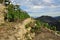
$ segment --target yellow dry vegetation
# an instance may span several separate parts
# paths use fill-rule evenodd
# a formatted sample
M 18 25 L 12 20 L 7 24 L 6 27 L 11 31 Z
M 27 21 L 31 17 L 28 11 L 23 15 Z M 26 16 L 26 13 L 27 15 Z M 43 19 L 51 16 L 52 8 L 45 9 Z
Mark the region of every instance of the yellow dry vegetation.
M 0 24 L 3 23 L 4 23 L 4 17 L 5 9 L 6 7 L 2 4 L 0 4 Z

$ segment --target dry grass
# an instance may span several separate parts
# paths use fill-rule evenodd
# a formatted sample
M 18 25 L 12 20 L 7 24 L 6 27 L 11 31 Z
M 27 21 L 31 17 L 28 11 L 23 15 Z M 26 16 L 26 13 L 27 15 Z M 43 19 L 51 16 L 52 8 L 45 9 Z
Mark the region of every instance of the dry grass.
M 45 28 L 42 28 L 40 33 L 36 34 L 35 38 L 32 40 L 60 40 L 60 36 L 56 35 L 55 32 Z

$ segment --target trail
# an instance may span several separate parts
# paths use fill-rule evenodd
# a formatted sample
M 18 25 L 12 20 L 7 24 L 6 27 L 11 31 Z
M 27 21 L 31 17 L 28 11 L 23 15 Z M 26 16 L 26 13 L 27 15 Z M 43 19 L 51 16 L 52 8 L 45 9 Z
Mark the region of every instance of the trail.
M 24 25 L 25 25 L 31 22 L 33 20 L 30 18 L 28 18 L 21 23 Z
M 14 27 L 17 27 L 20 31 L 18 31 L 18 34 L 17 34 L 18 36 L 17 37 L 20 36 L 21 39 L 23 40 L 25 40 L 24 34 L 26 34 L 28 32 L 27 29 L 25 28 L 25 25 L 26 25 L 31 22 L 32 20 L 31 18 L 27 18 L 27 19 L 25 19 L 22 23 L 22 24 L 20 23 Z M 18 34 L 19 34 L 19 35 Z

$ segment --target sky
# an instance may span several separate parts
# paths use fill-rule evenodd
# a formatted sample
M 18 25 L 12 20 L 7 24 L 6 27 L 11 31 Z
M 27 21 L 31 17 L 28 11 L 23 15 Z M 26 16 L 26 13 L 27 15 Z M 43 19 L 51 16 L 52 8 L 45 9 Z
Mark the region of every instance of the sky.
M 14 4 L 17 4 L 21 6 L 19 7 L 25 11 L 27 11 L 30 16 L 34 17 L 38 17 L 43 15 L 47 16 L 46 15 L 54 17 L 56 16 L 60 16 L 60 0 L 12 0 L 10 1 Z

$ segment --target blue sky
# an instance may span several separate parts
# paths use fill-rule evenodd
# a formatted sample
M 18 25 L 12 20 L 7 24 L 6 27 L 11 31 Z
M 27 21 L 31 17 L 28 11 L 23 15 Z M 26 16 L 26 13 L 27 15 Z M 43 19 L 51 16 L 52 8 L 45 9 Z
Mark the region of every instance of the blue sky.
M 29 15 L 35 17 L 35 16 L 38 17 L 43 15 L 54 16 L 52 17 L 59 16 L 60 16 L 60 0 L 11 0 L 13 4 L 17 4 L 20 5 L 20 8 L 28 12 Z

